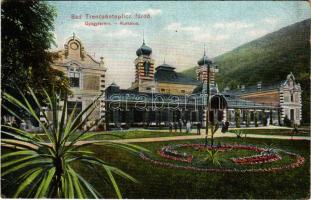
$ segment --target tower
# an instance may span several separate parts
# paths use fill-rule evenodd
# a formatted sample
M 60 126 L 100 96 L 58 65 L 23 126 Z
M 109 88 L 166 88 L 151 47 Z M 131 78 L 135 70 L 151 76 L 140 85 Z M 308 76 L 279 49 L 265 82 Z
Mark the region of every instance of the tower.
M 150 47 L 145 44 L 145 40 L 143 38 L 143 43 L 139 49 L 137 49 L 136 53 L 137 57 L 134 62 L 136 70 L 135 75 L 135 81 L 132 86 L 132 88 L 138 89 L 139 92 L 149 92 L 152 90 L 150 89 L 154 87 L 154 75 L 155 71 L 154 66 L 154 60 L 151 58 L 152 50 Z
M 201 81 L 202 83 L 206 83 L 208 79 L 208 76 L 210 76 L 209 79 L 210 83 L 209 81 L 210 86 L 215 87 L 215 73 L 219 72 L 218 71 L 217 66 L 215 66 L 211 60 L 206 56 L 206 52 L 204 49 L 204 54 L 202 58 L 197 62 L 198 64 L 196 72 L 197 74 L 197 80 Z M 208 72 L 208 64 L 210 67 L 209 74 Z

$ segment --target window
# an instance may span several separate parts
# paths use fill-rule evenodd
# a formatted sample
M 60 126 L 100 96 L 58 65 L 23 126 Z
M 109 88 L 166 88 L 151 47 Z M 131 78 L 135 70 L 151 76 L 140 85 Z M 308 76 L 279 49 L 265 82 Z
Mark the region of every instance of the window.
M 165 92 L 165 89 L 161 88 L 161 92 Z
M 294 109 L 290 109 L 290 120 L 296 120 L 294 119 L 295 113 Z
M 70 69 L 69 72 L 69 77 L 70 87 L 75 87 L 79 88 L 80 86 L 80 71 L 79 71 L 76 69 Z
M 181 93 L 185 93 L 185 90 L 181 90 Z
M 149 87 L 147 87 L 146 90 L 150 91 L 152 89 Z
M 291 94 L 291 102 L 294 102 L 294 96 L 295 95 Z

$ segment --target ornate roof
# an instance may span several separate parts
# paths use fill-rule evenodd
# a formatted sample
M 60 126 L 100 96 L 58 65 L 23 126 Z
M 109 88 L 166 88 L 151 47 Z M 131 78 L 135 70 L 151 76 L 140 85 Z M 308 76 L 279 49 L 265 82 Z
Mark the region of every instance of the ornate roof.
M 143 55 L 150 56 L 152 52 L 152 49 L 144 43 L 146 42 L 144 40 L 142 45 L 138 50 L 137 48 L 136 55 L 139 56 Z

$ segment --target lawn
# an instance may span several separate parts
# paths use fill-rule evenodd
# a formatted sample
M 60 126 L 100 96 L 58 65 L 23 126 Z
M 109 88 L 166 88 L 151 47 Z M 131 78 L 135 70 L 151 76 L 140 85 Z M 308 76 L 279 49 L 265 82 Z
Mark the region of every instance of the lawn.
M 126 130 L 122 131 L 118 131 L 100 132 L 89 132 L 85 134 L 90 135 L 94 135 L 93 137 L 86 139 L 89 140 L 107 140 L 126 139 L 144 138 L 163 137 L 179 136 L 188 135 L 196 135 L 193 133 L 186 133 L 184 129 L 181 133 L 178 131 L 175 133 L 174 131 L 170 133 L 168 130 L 162 131 L 139 130 L 138 130 Z M 36 134 L 40 137 L 44 139 L 48 139 L 47 138 L 44 134 Z
M 294 199 L 301 198 L 305 199 L 310 197 L 309 188 L 310 190 L 310 152 L 309 154 L 310 145 L 309 141 L 299 141 L 245 138 L 240 139 L 234 138 L 217 138 L 215 142 L 228 143 L 251 144 L 263 147 L 267 144 L 273 144 L 275 148 L 280 148 L 294 153 L 298 153 L 306 159 L 304 165 L 299 168 L 273 173 L 250 173 L 252 172 L 241 173 L 199 172 L 162 167 L 143 160 L 136 155 L 121 150 L 95 145 L 88 148 L 96 152 L 97 156 L 105 160 L 112 165 L 117 167 L 127 172 L 136 178 L 140 183 L 136 184 L 118 177 L 117 180 L 124 198 L 183 198 L 265 198 Z M 106 183 L 105 172 L 94 169 L 86 168 L 78 163 L 74 166 L 84 176 L 107 198 L 116 198 L 115 194 L 112 188 Z M 189 140 L 185 141 L 141 143 L 139 145 L 144 147 L 150 150 L 151 154 L 156 157 L 155 151 L 166 145 L 185 143 L 202 143 L 202 140 Z M 15 175 L 2 181 L 2 191 L 8 198 L 12 189 L 17 187 L 9 184 L 10 180 L 15 180 Z
M 119 150 L 110 149 L 97 146 L 92 147 L 93 151 L 97 152 L 98 156 L 106 160 L 129 173 L 139 180 L 141 184 L 134 184 L 118 178 L 124 198 L 282 198 L 309 198 L 310 178 L 310 174 L 309 170 L 310 164 L 309 153 L 310 145 L 308 141 L 292 141 L 246 138 L 248 139 L 222 138 L 217 138 L 223 142 L 230 143 L 238 142 L 241 143 L 262 145 L 274 143 L 275 147 L 290 151 L 304 156 L 306 160 L 305 165 L 299 168 L 275 173 L 224 173 L 198 172 L 167 168 L 154 165 L 135 156 Z M 87 169 L 83 169 L 79 167 L 88 177 L 105 196 L 109 198 L 115 198 L 114 194 L 111 189 L 104 184 L 104 179 L 98 175 L 91 175 Z M 177 141 L 173 142 L 145 143 L 140 145 L 148 149 L 152 152 L 165 145 L 192 142 L 203 142 L 201 141 Z
M 248 134 L 257 134 L 270 135 L 274 135 L 291 136 L 310 136 L 310 131 L 305 130 L 303 131 L 299 131 L 299 133 L 294 134 L 292 133 L 292 129 L 241 129 L 241 131 L 246 132 Z M 229 132 L 233 132 L 231 131 L 229 129 Z
M 168 130 L 164 131 L 159 131 L 141 130 L 127 130 L 123 131 L 119 131 L 101 132 L 91 132 L 86 134 L 95 134 L 95 136 L 89 139 L 91 140 L 110 139 L 125 139 L 144 138 L 163 137 L 177 136 L 188 135 L 195 135 L 192 133 L 188 133 L 182 132 L 181 134 L 178 130 L 176 133 L 174 131 L 170 133 Z M 104 136 L 106 135 L 99 135 L 102 133 L 112 134 L 114 135 L 119 137 L 110 136 L 110 135 Z

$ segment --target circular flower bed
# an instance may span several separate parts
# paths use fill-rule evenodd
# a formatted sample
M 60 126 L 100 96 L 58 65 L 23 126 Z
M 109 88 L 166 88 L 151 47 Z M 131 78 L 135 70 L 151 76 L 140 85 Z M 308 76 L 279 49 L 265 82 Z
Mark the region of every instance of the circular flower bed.
M 173 145 L 165 146 L 158 150 L 157 152 L 160 157 L 165 159 L 156 159 L 152 157 L 142 153 L 140 155 L 141 158 L 154 164 L 167 167 L 190 170 L 196 171 L 211 172 L 211 171 L 218 172 L 276 172 L 282 170 L 296 168 L 302 166 L 304 163 L 304 158 L 297 154 L 296 154 L 282 150 L 271 149 L 248 145 L 227 144 L 225 145 L 210 147 L 211 146 L 206 147 L 202 144 L 179 144 Z M 197 160 L 198 154 L 203 155 L 210 150 L 218 151 L 224 154 L 233 151 L 241 151 L 245 152 L 249 154 L 254 152 L 254 155 L 249 156 L 237 157 L 233 157 L 226 159 L 226 162 L 231 162 L 231 167 L 223 167 L 221 166 L 212 168 L 208 168 L 203 166 L 199 166 L 196 162 L 193 162 L 195 157 Z M 271 163 L 276 162 L 282 160 L 282 156 L 280 154 L 284 156 L 290 157 L 290 162 L 284 164 L 279 164 L 279 166 L 273 166 L 261 165 L 259 164 Z M 250 167 L 255 165 L 259 167 L 254 168 Z M 180 151 L 182 150 L 187 151 L 187 153 Z

